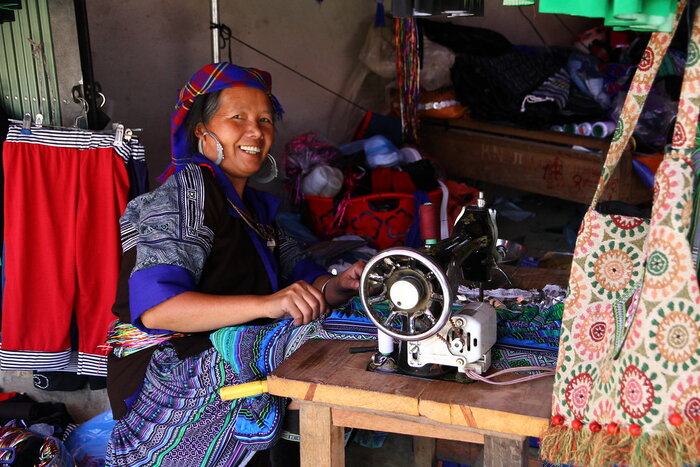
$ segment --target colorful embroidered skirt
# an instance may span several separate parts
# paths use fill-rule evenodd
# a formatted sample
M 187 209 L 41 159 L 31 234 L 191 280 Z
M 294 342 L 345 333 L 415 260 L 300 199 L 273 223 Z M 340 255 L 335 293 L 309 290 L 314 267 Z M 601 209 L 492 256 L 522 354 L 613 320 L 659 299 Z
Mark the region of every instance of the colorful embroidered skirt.
M 238 383 L 236 374 L 213 348 L 198 355 L 181 360 L 172 347 L 166 346 L 155 351 L 150 362 L 142 389 L 128 414 L 115 425 L 107 452 L 106 465 L 121 466 L 238 466 L 245 465 L 254 453 L 233 437 L 236 405 L 220 399 L 215 388 Z

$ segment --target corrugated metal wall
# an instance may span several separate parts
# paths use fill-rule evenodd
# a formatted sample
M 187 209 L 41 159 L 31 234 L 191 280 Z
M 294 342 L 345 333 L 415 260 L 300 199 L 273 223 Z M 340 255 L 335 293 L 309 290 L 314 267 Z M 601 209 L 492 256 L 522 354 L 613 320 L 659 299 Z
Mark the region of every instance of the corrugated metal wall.
M 61 125 L 61 118 L 53 47 L 48 7 L 48 0 L 23 0 L 22 9 L 15 12 L 16 21 L 0 24 L 0 90 L 1 104 L 11 118 L 21 119 L 22 114 L 29 112 L 34 117 L 38 112 L 43 115 L 45 123 Z

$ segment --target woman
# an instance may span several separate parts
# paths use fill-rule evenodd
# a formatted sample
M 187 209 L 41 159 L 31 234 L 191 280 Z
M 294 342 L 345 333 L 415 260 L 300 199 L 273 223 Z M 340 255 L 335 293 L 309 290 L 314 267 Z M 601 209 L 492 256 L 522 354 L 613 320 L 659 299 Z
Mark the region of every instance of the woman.
M 251 446 L 241 444 L 232 434 L 235 415 L 231 402 L 218 399 L 217 388 L 238 382 L 234 371 L 213 347 L 209 337 L 212 331 L 236 325 L 263 325 L 291 317 L 296 326 L 310 323 L 333 307 L 347 301 L 356 291 L 364 264 L 360 261 L 339 276 L 332 276 L 300 254 L 300 250 L 273 221 L 279 200 L 248 187 L 248 180 L 259 172 L 270 156 L 275 120 L 283 112 L 271 90 L 271 78 L 267 72 L 220 62 L 200 69 L 182 90 L 171 124 L 172 163 L 161 187 L 130 202 L 121 220 L 124 255 L 119 291 L 114 309 L 120 320 L 109 340 L 114 349 L 109 359 L 108 390 L 114 416 L 118 419 L 108 449 L 108 465 L 244 465 L 252 455 Z M 266 439 L 252 449 L 266 448 L 274 439 Z

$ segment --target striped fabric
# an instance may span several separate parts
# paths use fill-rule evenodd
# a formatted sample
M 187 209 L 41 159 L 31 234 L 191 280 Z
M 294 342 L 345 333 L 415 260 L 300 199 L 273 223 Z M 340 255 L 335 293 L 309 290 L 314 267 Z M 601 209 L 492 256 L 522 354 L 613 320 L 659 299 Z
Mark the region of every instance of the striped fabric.
M 145 161 L 145 151 L 143 146 L 134 135 L 130 141 L 123 141 L 121 145 L 114 145 L 115 136 L 110 134 L 78 129 L 54 129 L 42 127 L 32 127 L 29 134 L 23 132 L 21 126 L 12 124 L 9 128 L 6 141 L 20 143 L 27 143 L 58 147 L 73 148 L 83 150 L 88 149 L 112 147 L 126 165 L 130 160 Z

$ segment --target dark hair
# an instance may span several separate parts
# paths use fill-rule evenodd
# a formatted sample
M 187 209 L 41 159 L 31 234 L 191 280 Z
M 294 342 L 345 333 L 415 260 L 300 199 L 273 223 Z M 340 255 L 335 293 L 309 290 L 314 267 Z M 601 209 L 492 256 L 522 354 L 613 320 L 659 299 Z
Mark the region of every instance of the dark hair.
M 191 153 L 194 154 L 198 152 L 198 140 L 194 135 L 195 128 L 198 123 L 202 123 L 206 125 L 214 115 L 218 109 L 219 105 L 219 98 L 222 90 L 218 90 L 213 92 L 197 96 L 193 102 L 183 124 L 187 137 Z

